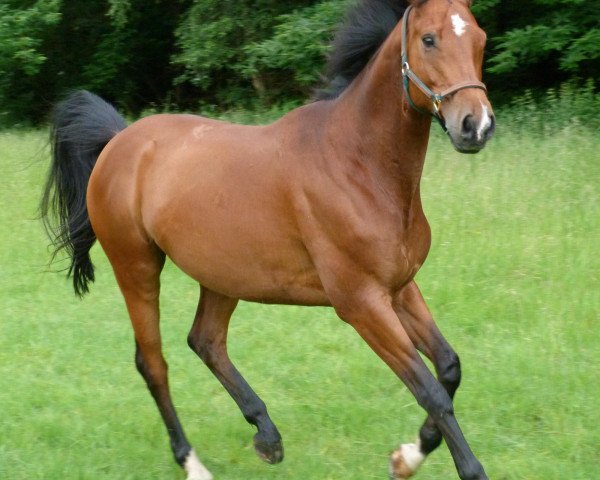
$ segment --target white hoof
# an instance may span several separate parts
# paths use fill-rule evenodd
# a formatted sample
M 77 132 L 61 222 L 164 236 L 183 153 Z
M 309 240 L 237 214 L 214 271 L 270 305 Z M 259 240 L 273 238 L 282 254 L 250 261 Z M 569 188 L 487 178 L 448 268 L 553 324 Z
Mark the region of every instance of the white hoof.
M 184 464 L 184 468 L 187 474 L 187 480 L 213 480 L 213 476 L 200 461 L 194 450 L 191 450 L 186 459 Z
M 396 480 L 405 480 L 412 476 L 418 469 L 425 459 L 425 455 L 421 452 L 420 441 L 416 443 L 406 444 L 401 445 L 398 450 L 393 452 L 390 459 L 390 478 Z

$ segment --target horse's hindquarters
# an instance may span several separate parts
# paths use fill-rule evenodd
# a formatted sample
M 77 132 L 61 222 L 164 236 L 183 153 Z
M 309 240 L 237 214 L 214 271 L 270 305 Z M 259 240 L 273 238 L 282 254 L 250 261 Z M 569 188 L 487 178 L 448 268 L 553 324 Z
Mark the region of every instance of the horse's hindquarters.
M 210 289 L 232 297 L 262 302 L 319 305 L 328 305 L 320 280 L 295 225 L 294 212 L 287 187 L 292 174 L 278 156 L 276 134 L 267 127 L 246 127 L 190 116 L 160 115 L 145 119 L 131 126 L 112 142 L 102 155 L 94 172 L 88 195 L 91 217 L 101 243 L 107 245 L 124 236 L 134 235 L 142 241 L 155 244 L 187 274 Z

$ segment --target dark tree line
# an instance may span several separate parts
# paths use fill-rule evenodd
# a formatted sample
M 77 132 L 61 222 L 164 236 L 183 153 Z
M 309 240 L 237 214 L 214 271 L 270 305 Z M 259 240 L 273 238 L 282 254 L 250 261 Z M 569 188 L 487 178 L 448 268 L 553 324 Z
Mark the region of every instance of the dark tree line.
M 67 91 L 76 88 L 90 89 L 113 101 L 123 110 L 134 116 L 149 108 L 171 108 L 195 110 L 209 106 L 228 108 L 235 106 L 250 107 L 306 98 L 318 84 L 332 32 L 352 0 L 0 0 L 0 125 L 44 121 L 51 104 Z M 473 10 L 489 36 L 485 80 L 499 101 L 505 100 L 527 88 L 549 88 L 571 79 L 597 78 L 600 73 L 600 0 L 474 0 Z

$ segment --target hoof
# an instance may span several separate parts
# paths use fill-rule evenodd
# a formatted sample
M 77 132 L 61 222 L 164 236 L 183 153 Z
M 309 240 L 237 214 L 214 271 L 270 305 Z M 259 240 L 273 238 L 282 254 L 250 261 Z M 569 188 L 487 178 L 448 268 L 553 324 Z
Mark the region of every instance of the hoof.
M 412 477 L 425 459 L 425 455 L 421 451 L 419 442 L 412 444 L 402 444 L 399 449 L 394 451 L 390 456 L 389 475 L 391 480 L 404 480 Z
M 267 442 L 259 438 L 258 432 L 254 437 L 254 446 L 256 453 L 260 459 L 270 464 L 275 464 L 279 463 L 283 460 L 284 456 L 283 446 L 281 440 L 278 440 L 274 442 Z
M 184 468 L 187 474 L 186 480 L 213 480 L 213 476 L 200 461 L 195 452 L 191 450 L 186 459 L 184 464 Z

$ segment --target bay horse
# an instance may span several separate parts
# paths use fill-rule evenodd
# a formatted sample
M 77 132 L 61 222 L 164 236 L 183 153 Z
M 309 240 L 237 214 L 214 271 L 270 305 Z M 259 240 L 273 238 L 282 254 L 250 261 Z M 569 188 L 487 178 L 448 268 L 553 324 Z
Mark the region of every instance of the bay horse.
M 184 468 L 188 480 L 212 479 L 187 440 L 171 400 L 159 328 L 159 279 L 166 256 L 200 285 L 200 300 L 187 342 L 232 396 L 247 421 L 258 429 L 253 442 L 259 458 L 273 464 L 283 460 L 282 439 L 265 406 L 228 358 L 226 343 L 229 320 L 239 300 L 281 304 L 332 306 L 343 321 L 348 322 L 404 383 L 428 415 L 415 442 L 401 445 L 391 456 L 388 473 L 396 480 L 411 477 L 429 454 L 445 439 L 462 480 L 488 479 L 466 441 L 454 414 L 452 399 L 460 381 L 460 359 L 440 333 L 413 278 L 425 260 L 430 246 L 430 229 L 421 206 L 420 185 L 432 117 L 442 125 L 455 149 L 472 154 L 482 149 L 495 130 L 494 116 L 481 75 L 485 36 L 470 11 L 468 0 L 364 0 L 351 15 L 335 40 L 330 60 L 330 88 L 320 93 L 320 99 L 295 110 L 268 126 L 242 126 L 191 115 L 160 114 L 147 117 L 128 126 L 112 106 L 87 91 L 74 92 L 55 108 L 52 132 L 53 157 L 41 205 L 43 218 L 57 249 L 67 249 L 75 292 L 82 296 L 95 277 L 89 251 L 96 239 L 105 251 L 125 300 L 135 335 L 135 364 L 147 384 L 165 424 L 176 461 Z M 438 378 L 427 368 L 418 351 L 432 360 Z

